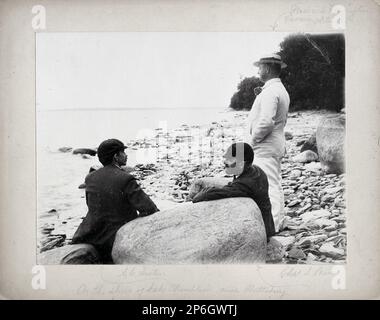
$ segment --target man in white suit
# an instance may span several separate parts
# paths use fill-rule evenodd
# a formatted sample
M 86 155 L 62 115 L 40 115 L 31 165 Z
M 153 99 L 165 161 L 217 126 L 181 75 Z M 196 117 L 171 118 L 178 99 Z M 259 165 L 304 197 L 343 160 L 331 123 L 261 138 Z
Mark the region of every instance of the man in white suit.
M 254 164 L 258 165 L 267 174 L 269 185 L 269 195 L 272 207 L 272 214 L 274 221 L 276 232 L 280 231 L 284 217 L 284 197 L 281 182 L 281 160 L 285 153 L 285 141 L 284 128 L 286 124 L 290 100 L 289 95 L 282 83 L 279 77 L 282 68 L 287 67 L 278 54 L 272 54 L 263 57 L 258 61 L 253 64 L 259 68 L 259 74 L 260 78 L 265 84 L 262 88 L 261 92 L 257 95 L 247 120 L 246 142 L 252 146 L 255 154 Z

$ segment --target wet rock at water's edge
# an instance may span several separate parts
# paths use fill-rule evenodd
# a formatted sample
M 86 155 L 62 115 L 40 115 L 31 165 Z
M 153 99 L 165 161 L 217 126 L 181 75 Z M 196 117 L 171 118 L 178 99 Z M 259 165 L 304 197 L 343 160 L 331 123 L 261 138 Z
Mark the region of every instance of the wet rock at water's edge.
M 85 155 L 95 156 L 97 152 L 95 149 L 85 148 L 76 148 L 78 149 L 74 149 L 72 153 L 74 154 L 78 154 Z

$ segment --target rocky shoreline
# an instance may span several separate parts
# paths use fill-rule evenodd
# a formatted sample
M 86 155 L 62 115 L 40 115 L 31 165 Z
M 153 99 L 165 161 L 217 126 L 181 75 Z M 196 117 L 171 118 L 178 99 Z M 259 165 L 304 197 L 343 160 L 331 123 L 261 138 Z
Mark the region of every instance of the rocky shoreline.
M 323 111 L 290 113 L 286 128 L 287 153 L 282 162 L 283 187 L 285 196 L 286 216 L 284 230 L 271 239 L 271 243 L 282 243 L 281 252 L 269 252 L 267 261 L 274 263 L 298 263 L 302 264 L 337 263 L 345 263 L 346 255 L 346 226 L 345 183 L 344 174 L 324 174 L 318 161 L 314 158 L 299 158 L 302 146 L 313 135 L 321 118 L 330 113 Z M 230 119 L 203 126 L 193 126 L 183 125 L 175 130 L 167 131 L 163 128 L 156 129 L 154 136 L 128 141 L 127 146 L 132 150 L 141 151 L 140 157 L 148 157 L 154 160 L 151 164 L 137 164 L 131 173 L 137 178 L 144 189 L 153 199 L 161 210 L 169 208 L 177 203 L 188 201 L 189 189 L 192 182 L 201 177 L 221 177 L 225 176 L 222 155 L 232 141 L 241 141 L 247 112 L 229 112 Z M 57 218 L 56 224 L 50 222 L 41 225 L 39 250 L 42 252 L 69 243 L 73 232 L 80 220 L 76 219 L 61 221 Z M 67 226 L 67 230 L 59 233 L 55 232 L 56 225 Z M 67 153 L 68 157 L 72 156 L 70 148 L 64 148 L 60 151 Z M 48 214 L 54 215 L 59 208 L 52 208 Z M 273 245 L 272 251 L 279 251 L 278 246 Z M 81 217 L 85 216 L 86 212 L 82 212 Z

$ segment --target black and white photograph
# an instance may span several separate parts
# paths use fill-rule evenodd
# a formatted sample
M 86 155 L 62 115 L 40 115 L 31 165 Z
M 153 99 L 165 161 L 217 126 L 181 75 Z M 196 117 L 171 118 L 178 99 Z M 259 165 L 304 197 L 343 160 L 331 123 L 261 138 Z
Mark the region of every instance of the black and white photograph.
M 378 299 L 380 273 L 379 161 L 380 157 L 379 109 L 380 7 L 374 0 L 267 1 L 251 0 L 94 0 L 90 1 L 0 0 L 0 171 L 0 300 L 138 300 L 129 312 L 137 318 L 145 317 L 219 314 L 238 318 L 245 308 L 234 300 Z M 250 317 L 255 309 L 248 306 Z
M 45 32 L 36 34 L 36 105 L 37 259 L 40 265 L 75 264 L 141 264 L 145 265 L 194 264 L 345 264 L 347 257 L 345 153 L 345 35 L 337 32 Z

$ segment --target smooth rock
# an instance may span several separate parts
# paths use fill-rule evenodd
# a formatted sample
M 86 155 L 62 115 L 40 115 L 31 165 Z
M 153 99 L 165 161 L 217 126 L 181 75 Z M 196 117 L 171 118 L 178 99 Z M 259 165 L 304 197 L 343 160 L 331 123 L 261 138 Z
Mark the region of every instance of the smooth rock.
M 320 228 L 329 227 L 333 227 L 335 230 L 338 225 L 338 223 L 336 221 L 327 219 L 328 218 L 320 218 L 316 220 L 315 219 L 315 224 L 317 224 Z
M 269 242 L 267 244 L 267 249 L 266 262 L 268 263 L 272 263 L 281 262 L 284 257 L 285 257 L 286 249 L 281 243 L 272 237 L 271 237 Z
M 336 259 L 343 257 L 345 254 L 345 253 L 344 249 L 340 248 L 337 248 L 332 245 L 332 243 L 328 242 L 329 243 L 325 243 L 319 248 L 319 252 L 329 257 Z
M 297 178 L 301 176 L 302 175 L 302 171 L 297 169 L 295 170 L 293 170 L 290 174 L 290 178 Z
M 307 256 L 307 259 L 306 260 L 308 263 L 313 262 L 316 260 L 317 260 L 317 256 L 316 256 L 309 252 Z
M 305 259 L 306 257 L 305 253 L 300 249 L 298 248 L 293 248 L 288 252 L 288 256 L 289 258 L 298 259 Z
M 321 197 L 321 202 L 325 202 L 323 203 L 334 201 L 335 198 L 334 195 L 328 194 Z
M 334 173 L 339 174 L 345 171 L 345 156 L 344 152 L 345 130 L 345 115 L 332 115 L 324 118 L 319 124 L 317 128 L 316 137 L 318 152 L 323 170 L 328 173 Z
M 300 200 L 296 199 L 292 201 L 287 205 L 287 207 L 291 207 L 295 206 L 301 202 Z
M 325 240 L 328 238 L 327 235 L 321 234 L 323 235 L 314 235 L 301 238 L 296 244 L 296 246 L 302 247 L 309 246 L 312 244 L 316 244 Z
M 38 264 L 45 265 L 72 264 L 95 264 L 100 263 L 99 257 L 96 249 L 92 245 L 86 244 L 77 244 L 73 245 L 68 245 L 54 249 L 46 251 L 38 255 Z
M 307 212 L 301 215 L 302 220 L 306 223 L 309 221 L 318 219 L 319 218 L 325 218 L 330 216 L 332 214 L 328 211 L 323 209 L 319 210 L 318 210 Z
M 285 249 L 286 251 L 295 241 L 295 237 L 293 236 L 274 236 L 270 238 L 270 240 L 274 240 L 281 244 Z
M 325 188 L 322 192 L 326 193 L 330 195 L 336 195 L 338 193 L 343 191 L 344 190 L 343 187 L 339 186 L 335 187 L 333 187 Z
M 79 154 L 84 155 L 89 154 L 87 155 L 95 156 L 97 152 L 96 150 L 87 148 L 76 148 L 78 149 L 74 149 L 72 153 L 75 154 Z
M 304 166 L 304 168 L 306 171 L 317 172 L 321 170 L 321 164 L 318 162 L 313 162 L 315 161 L 308 163 L 307 162 Z
M 215 177 L 204 177 L 206 178 L 201 178 L 196 180 L 190 185 L 189 192 L 189 199 L 193 199 L 195 196 L 197 194 L 202 190 L 209 187 L 222 187 L 226 185 L 233 180 L 231 179 L 233 178 Z
M 310 150 L 306 150 L 293 158 L 294 163 L 295 162 L 306 163 L 316 161 L 318 160 L 318 155 L 314 152 Z
M 127 223 L 117 232 L 112 253 L 113 259 L 116 264 L 174 264 L 211 263 L 262 263 L 266 261 L 267 246 L 265 230 L 260 210 L 254 201 L 248 198 L 230 198 L 212 201 L 195 203 L 185 203 L 143 218 L 139 218 Z

